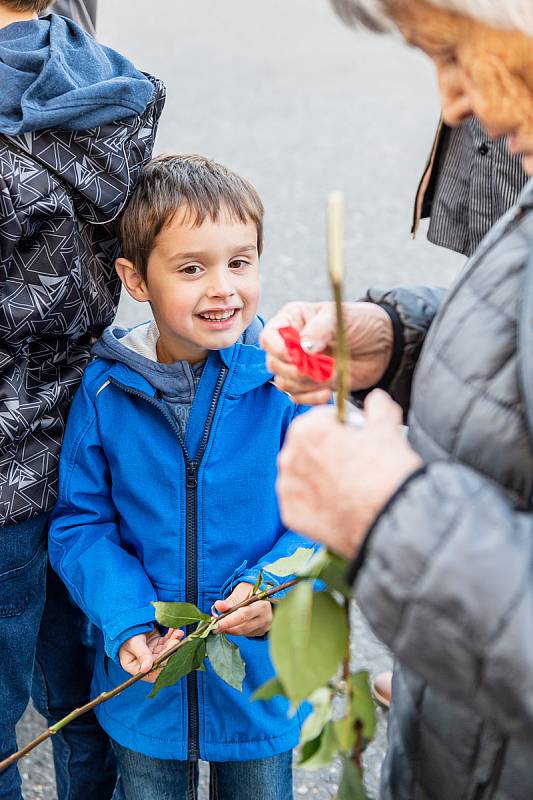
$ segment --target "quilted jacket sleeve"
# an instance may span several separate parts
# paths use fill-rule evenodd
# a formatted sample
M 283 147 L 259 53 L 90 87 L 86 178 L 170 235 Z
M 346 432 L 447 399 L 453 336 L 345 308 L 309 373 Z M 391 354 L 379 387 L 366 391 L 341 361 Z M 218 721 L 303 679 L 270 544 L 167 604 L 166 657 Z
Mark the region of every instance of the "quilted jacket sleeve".
M 496 723 L 504 733 L 533 737 L 533 514 L 516 512 L 496 485 L 468 467 L 438 461 L 406 482 L 374 523 L 363 567 L 357 576 L 356 599 L 378 637 L 388 645 L 399 660 L 438 689 Z
M 153 87 L 152 95 L 142 114 L 113 122 L 94 129 L 74 131 L 53 130 L 20 135 L 5 138 L 9 146 L 22 152 L 43 168 L 48 175 L 42 180 L 49 181 L 51 176 L 55 176 L 67 190 L 74 204 L 77 220 L 95 225 L 107 225 L 117 219 L 124 209 L 137 185 L 141 169 L 151 159 L 160 118 L 165 104 L 166 92 L 164 84 L 156 78 L 147 75 L 146 79 Z M 41 194 L 46 194 L 46 184 L 39 189 Z
M 73 132 L 70 145 L 71 152 L 77 157 L 72 166 L 62 169 L 62 178 L 76 190 L 76 210 L 81 217 L 92 224 L 106 224 L 117 219 L 125 208 L 138 182 L 141 169 L 151 159 L 160 118 L 165 104 L 166 92 L 164 84 L 151 76 L 147 76 L 154 88 L 153 94 L 145 110 L 141 115 L 98 128 L 91 139 L 84 138 L 83 132 Z M 89 158 L 95 179 L 82 185 L 77 178 L 69 173 L 83 157 Z
M 150 602 L 157 600 L 156 592 L 138 559 L 122 547 L 115 509 L 112 501 L 110 475 L 106 457 L 100 442 L 94 403 L 83 382 L 72 404 L 60 460 L 60 479 L 59 498 L 52 517 L 49 533 L 49 554 L 52 565 L 63 580 L 77 604 L 103 632 L 106 652 L 111 658 L 116 659 L 121 646 L 132 634 L 152 630 L 155 619 L 154 609 Z
M 387 382 L 380 384 L 402 407 L 406 416 L 409 409 L 412 380 L 418 359 L 428 331 L 446 295 L 446 289 L 423 287 L 411 287 L 409 288 L 398 288 L 390 290 L 370 289 L 363 300 L 381 305 L 386 308 L 392 319 L 395 331 L 395 347 L 397 355 L 395 361 L 398 366 L 388 378 Z

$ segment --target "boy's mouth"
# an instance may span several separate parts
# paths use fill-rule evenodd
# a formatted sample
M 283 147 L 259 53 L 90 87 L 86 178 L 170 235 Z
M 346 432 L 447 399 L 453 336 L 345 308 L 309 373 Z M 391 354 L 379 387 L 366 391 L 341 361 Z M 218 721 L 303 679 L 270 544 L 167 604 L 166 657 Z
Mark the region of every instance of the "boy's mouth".
M 240 308 L 232 308 L 230 309 L 213 309 L 197 314 L 198 318 L 203 321 L 206 326 L 212 330 L 216 330 L 220 331 L 231 328 L 234 324 L 241 310 Z
M 239 309 L 235 308 L 230 309 L 222 310 L 212 310 L 197 314 L 198 316 L 205 320 L 214 321 L 225 321 L 230 319 L 235 316 Z

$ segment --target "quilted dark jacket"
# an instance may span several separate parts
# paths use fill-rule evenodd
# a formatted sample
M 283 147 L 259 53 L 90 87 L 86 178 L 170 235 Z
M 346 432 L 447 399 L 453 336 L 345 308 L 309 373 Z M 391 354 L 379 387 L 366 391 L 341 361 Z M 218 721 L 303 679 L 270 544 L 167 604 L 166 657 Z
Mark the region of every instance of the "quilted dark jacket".
M 140 169 L 151 156 L 157 125 L 164 103 L 164 84 L 151 78 L 156 90 L 143 114 L 87 131 L 44 130 L 14 137 L 0 136 L 0 525 L 22 521 L 52 508 L 56 499 L 58 456 L 70 401 L 79 384 L 94 341 L 114 317 L 121 288 L 113 266 L 119 250 L 113 224 L 136 185 Z
M 402 320 L 405 343 L 403 360 L 389 390 L 409 411 L 409 439 L 428 467 L 404 485 L 373 526 L 366 558 L 356 583 L 356 598 L 378 636 L 389 645 L 398 660 L 389 725 L 389 748 L 382 775 L 382 800 L 532 800 L 533 791 L 533 184 L 529 182 L 517 206 L 492 230 L 448 294 L 424 289 L 369 292 L 368 300 L 393 305 Z

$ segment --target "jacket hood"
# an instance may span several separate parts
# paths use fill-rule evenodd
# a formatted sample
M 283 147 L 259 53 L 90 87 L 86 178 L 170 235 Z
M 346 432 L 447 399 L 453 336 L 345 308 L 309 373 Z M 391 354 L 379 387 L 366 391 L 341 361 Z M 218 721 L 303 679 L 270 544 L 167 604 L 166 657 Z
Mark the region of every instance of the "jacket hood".
M 149 89 L 150 99 L 142 114 L 121 119 L 87 130 L 71 131 L 60 129 L 35 130 L 14 136 L 0 133 L 0 147 L 3 140 L 9 149 L 29 157 L 20 160 L 19 173 L 24 182 L 31 185 L 33 191 L 49 193 L 55 191 L 50 188 L 48 174 L 52 174 L 69 193 L 76 212 L 77 219 L 94 225 L 107 224 L 115 220 L 123 210 L 138 179 L 138 173 L 151 154 L 160 116 L 165 102 L 165 88 L 160 80 L 147 76 L 142 79 Z M 0 113 L 5 99 L 0 94 Z M 111 253 L 111 261 L 117 256 Z
M 127 368 L 114 370 L 122 381 L 145 391 L 144 381 L 148 382 L 152 388 L 161 389 L 169 380 L 182 378 L 183 362 L 164 364 L 157 362 L 156 345 L 159 334 L 155 322 L 147 322 L 130 329 L 124 329 L 113 326 L 109 326 L 93 348 L 93 355 Z M 237 344 L 223 350 L 210 352 L 210 358 L 219 358 L 228 367 L 235 361 L 232 378 L 232 392 L 240 394 L 251 390 L 271 380 L 273 375 L 266 368 L 265 354 L 258 346 L 259 335 L 263 327 L 262 318 L 256 317 L 240 338 Z M 145 380 L 138 381 L 139 376 Z
M 191 366 L 186 360 L 168 364 L 158 362 L 156 349 L 159 333 L 156 323 L 151 321 L 127 330 L 109 327 L 96 345 L 93 352 L 110 361 L 125 365 L 147 380 L 152 387 L 174 402 L 192 402 L 195 385 L 201 374 L 205 362 Z
M 51 13 L 43 18 L 14 23 L 0 30 L 0 79 L 2 87 L 0 102 L 0 131 L 9 135 L 17 135 L 27 132 L 53 128 L 68 131 L 88 129 L 108 124 L 113 121 L 139 115 L 146 107 L 154 90 L 152 83 L 125 58 L 115 51 L 99 44 L 73 21 Z

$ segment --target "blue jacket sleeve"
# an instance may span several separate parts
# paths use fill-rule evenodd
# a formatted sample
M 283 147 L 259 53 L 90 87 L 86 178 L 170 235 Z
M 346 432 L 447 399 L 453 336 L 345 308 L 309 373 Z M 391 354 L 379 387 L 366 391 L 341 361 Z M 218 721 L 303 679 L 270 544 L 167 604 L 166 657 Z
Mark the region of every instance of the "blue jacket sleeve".
M 295 532 L 280 526 L 279 536 L 271 550 L 262 556 L 256 564 L 249 565 L 245 560 L 226 581 L 221 590 L 221 597 L 227 597 L 239 583 L 244 582 L 255 585 L 261 571 L 263 570 L 263 587 L 270 583 L 275 587 L 291 580 L 293 576 L 279 577 L 263 569 L 279 559 L 292 555 L 299 547 L 310 548 L 317 550 L 321 548 L 319 544 Z M 295 405 L 292 419 L 309 410 L 308 406 Z M 281 597 L 285 593 L 281 592 L 277 597 Z
M 122 547 L 115 509 L 112 501 L 109 466 L 99 436 L 96 409 L 84 382 L 75 397 L 70 413 L 60 460 L 60 477 L 58 501 L 52 516 L 49 535 L 49 554 L 52 565 L 64 581 L 73 598 L 93 623 L 103 631 L 106 654 L 117 661 L 119 648 L 132 634 L 152 630 L 156 614 L 151 602 L 157 599 L 155 591 L 140 562 Z

